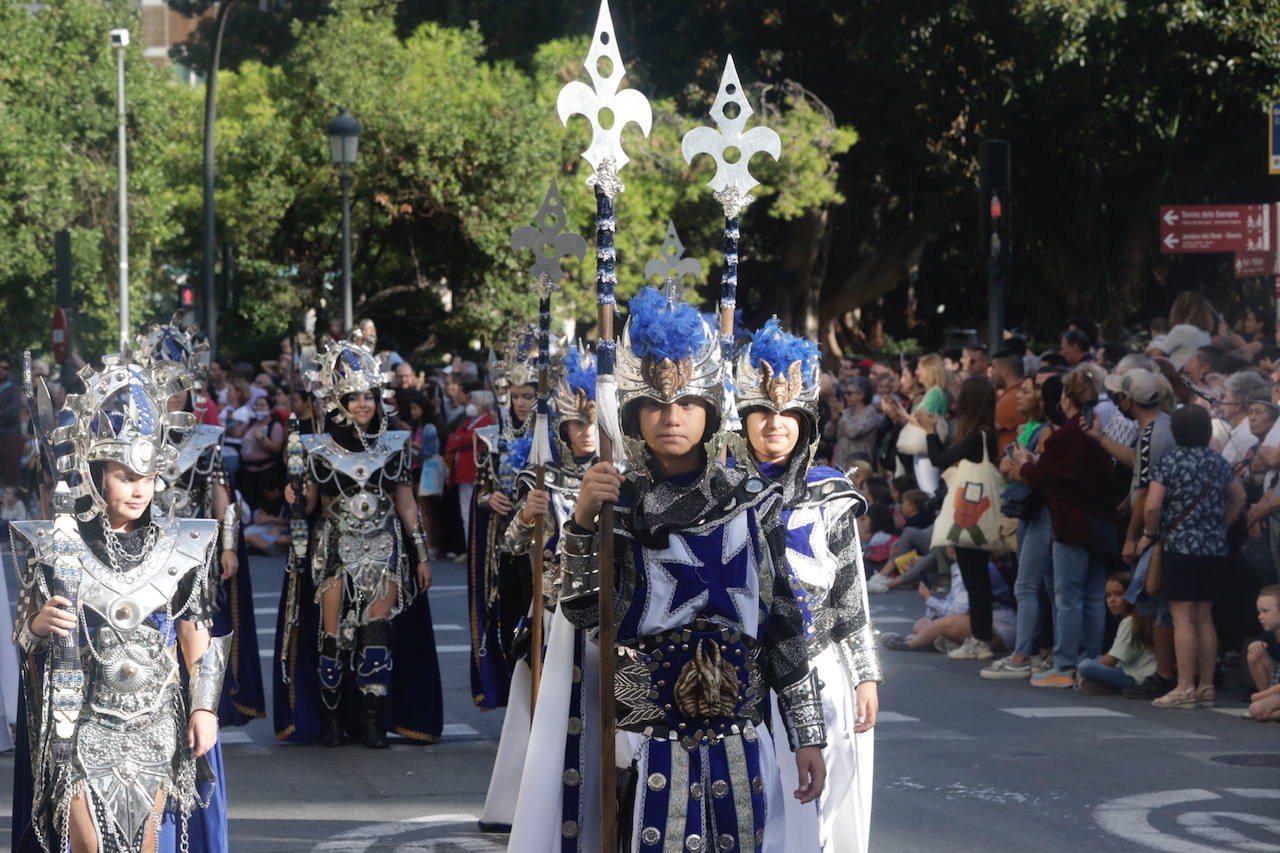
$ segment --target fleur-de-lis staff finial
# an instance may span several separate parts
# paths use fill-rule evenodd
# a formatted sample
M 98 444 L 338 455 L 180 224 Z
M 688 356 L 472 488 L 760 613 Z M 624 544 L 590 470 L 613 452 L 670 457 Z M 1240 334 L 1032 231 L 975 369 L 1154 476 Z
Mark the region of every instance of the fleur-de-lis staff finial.
M 538 356 L 538 397 L 529 462 L 535 466 L 537 490 L 545 489 L 546 465 L 552 461 L 549 427 L 549 380 L 548 371 L 550 344 L 551 296 L 559 290 L 558 283 L 564 275 L 561 259 L 570 255 L 582 259 L 586 250 L 585 240 L 578 234 L 563 230 L 567 220 L 556 182 L 553 178 L 535 218 L 537 225 L 517 228 L 511 236 L 511 247 L 516 250 L 526 248 L 534 251 L 535 261 L 528 271 L 533 278 L 531 288 L 539 295 Z M 545 525 L 539 522 L 534 529 L 534 543 L 530 553 L 532 565 L 532 593 L 531 648 L 541 649 L 543 638 L 543 608 L 535 603 L 542 601 L 543 564 L 545 547 Z M 541 654 L 532 654 L 530 658 L 531 680 L 531 712 L 536 705 L 541 673 Z
M 724 263 L 720 304 L 721 346 L 725 373 L 724 380 L 725 429 L 735 432 L 739 426 L 733 396 L 732 373 L 733 355 L 732 350 L 739 252 L 741 211 L 754 199 L 749 192 L 760 183 L 749 172 L 750 161 L 756 153 L 767 153 L 777 161 L 781 152 L 781 142 L 776 132 L 762 125 L 746 130 L 746 123 L 753 111 L 742 89 L 733 60 L 729 55 L 710 113 L 718 129 L 703 126 L 690 130 L 682 139 L 682 154 L 690 165 L 699 154 L 708 154 L 716 161 L 716 172 L 708 183 L 723 208 L 726 220 L 724 231 Z
M 557 112 L 563 124 L 576 113 L 585 116 L 592 126 L 591 144 L 582 154 L 594 171 L 587 184 L 594 189 L 596 200 L 597 412 L 599 459 L 624 462 L 614 369 L 616 349 L 613 329 L 616 276 L 614 197 L 624 189 L 616 174 L 629 160 L 620 142 L 623 129 L 634 122 L 647 137 L 653 117 L 647 98 L 635 89 L 619 90 L 625 72 L 607 1 L 602 0 L 586 68 L 594 86 L 576 80 L 565 85 L 557 97 Z M 598 644 L 602 651 L 599 664 L 602 851 L 616 851 L 617 826 L 613 646 L 615 637 L 613 609 L 614 578 L 613 547 L 613 505 L 605 502 L 598 516 L 597 558 L 599 589 Z M 609 111 L 611 121 L 606 128 L 600 120 L 604 109 Z
M 702 275 L 702 264 L 698 259 L 684 256 L 684 245 L 677 232 L 673 221 L 669 220 L 666 236 L 660 250 L 659 256 L 647 261 L 643 272 L 647 280 L 659 275 L 665 278 L 665 289 L 669 298 L 678 301 L 681 297 L 682 279 L 686 276 L 691 276 L 696 279 Z

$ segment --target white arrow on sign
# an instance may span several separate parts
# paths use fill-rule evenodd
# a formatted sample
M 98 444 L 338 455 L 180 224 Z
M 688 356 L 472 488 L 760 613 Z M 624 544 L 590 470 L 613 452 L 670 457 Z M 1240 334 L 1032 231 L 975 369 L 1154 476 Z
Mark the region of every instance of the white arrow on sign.
M 1164 244 L 1167 248 L 1172 249 L 1176 248 L 1180 239 L 1173 234 L 1168 234 L 1164 239 Z
M 1175 225 L 1179 220 L 1179 218 L 1173 210 L 1167 210 L 1163 217 L 1164 222 L 1169 225 Z

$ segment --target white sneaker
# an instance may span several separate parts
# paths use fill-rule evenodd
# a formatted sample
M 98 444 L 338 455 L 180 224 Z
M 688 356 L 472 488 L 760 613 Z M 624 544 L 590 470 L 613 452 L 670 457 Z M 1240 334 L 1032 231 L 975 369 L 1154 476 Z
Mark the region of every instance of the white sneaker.
M 867 592 L 875 594 L 881 594 L 889 592 L 888 579 L 885 575 L 876 573 L 871 579 L 867 581 Z
M 950 659 L 964 659 L 985 660 L 993 657 L 994 653 L 989 643 L 969 637 L 957 648 L 947 653 Z

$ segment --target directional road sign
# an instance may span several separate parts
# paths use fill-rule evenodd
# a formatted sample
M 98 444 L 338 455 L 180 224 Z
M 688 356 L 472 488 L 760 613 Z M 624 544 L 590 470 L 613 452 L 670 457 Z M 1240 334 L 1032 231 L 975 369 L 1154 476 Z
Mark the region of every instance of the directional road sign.
M 1280 273 L 1280 267 L 1277 267 L 1277 255 L 1273 252 L 1235 252 L 1233 268 L 1235 277 L 1240 278 L 1267 276 Z
M 1217 252 L 1268 252 L 1272 250 L 1272 209 L 1270 205 L 1252 204 L 1248 205 L 1208 205 L 1164 206 L 1160 208 L 1160 234 L 1161 252 L 1168 253 Z

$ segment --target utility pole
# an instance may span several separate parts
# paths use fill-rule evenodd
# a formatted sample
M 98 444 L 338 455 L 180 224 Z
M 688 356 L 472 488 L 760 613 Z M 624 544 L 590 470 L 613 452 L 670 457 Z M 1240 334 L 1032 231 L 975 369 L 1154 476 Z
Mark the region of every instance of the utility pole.
M 220 65 L 220 55 L 224 31 L 230 8 L 234 0 L 221 0 L 216 20 L 216 35 L 206 83 L 203 166 L 203 280 L 205 303 L 204 327 L 210 349 L 210 358 L 218 357 L 218 336 L 217 332 L 218 312 L 215 277 L 216 235 L 215 202 L 215 137 L 217 76 Z
M 125 81 L 125 51 L 129 43 L 129 31 L 126 27 L 110 30 L 110 43 L 116 49 L 117 59 L 118 156 L 118 233 L 119 271 L 118 275 L 119 307 L 119 349 L 122 353 L 128 348 L 130 324 L 129 301 L 128 218 Z

